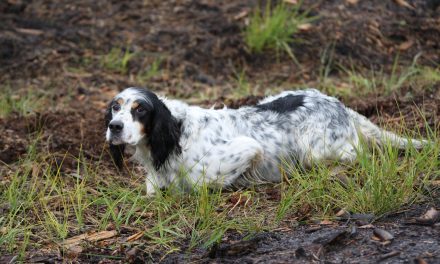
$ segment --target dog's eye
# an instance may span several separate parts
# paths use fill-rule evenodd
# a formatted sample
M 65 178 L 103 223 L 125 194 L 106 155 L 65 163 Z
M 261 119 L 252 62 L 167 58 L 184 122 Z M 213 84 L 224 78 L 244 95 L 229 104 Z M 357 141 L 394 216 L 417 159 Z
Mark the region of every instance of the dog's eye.
M 136 108 L 136 112 L 139 113 L 144 113 L 145 111 L 145 109 L 144 108 L 139 106 L 139 107 Z
M 117 112 L 118 111 L 122 108 L 121 107 L 119 104 L 116 104 L 112 106 L 113 111 Z

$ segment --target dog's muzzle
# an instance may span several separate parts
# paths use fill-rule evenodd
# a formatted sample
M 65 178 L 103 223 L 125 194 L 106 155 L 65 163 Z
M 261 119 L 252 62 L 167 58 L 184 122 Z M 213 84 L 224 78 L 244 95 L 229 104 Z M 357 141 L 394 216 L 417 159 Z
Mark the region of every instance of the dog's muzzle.
M 117 135 L 121 133 L 124 126 L 123 122 L 119 121 L 112 121 L 110 122 L 108 127 L 109 127 L 111 133 L 115 135 Z
M 109 140 L 114 144 L 116 144 L 120 143 L 122 134 L 122 129 L 123 131 L 124 126 L 123 122 L 115 120 L 109 123 L 108 127 L 110 131 L 110 136 Z

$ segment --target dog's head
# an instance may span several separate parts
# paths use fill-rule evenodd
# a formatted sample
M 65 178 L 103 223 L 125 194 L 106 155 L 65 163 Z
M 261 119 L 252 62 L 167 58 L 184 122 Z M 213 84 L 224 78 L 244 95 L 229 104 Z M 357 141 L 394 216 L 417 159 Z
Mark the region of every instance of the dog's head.
M 106 139 L 110 145 L 110 150 L 116 164 L 121 168 L 124 148 L 126 144 L 137 146 L 140 144 L 144 144 L 149 148 L 153 164 L 156 169 L 160 169 L 170 155 L 175 151 L 180 152 L 179 138 L 181 133 L 179 122 L 174 118 L 169 110 L 163 102 L 153 93 L 147 90 L 138 88 L 127 88 L 117 95 L 115 97 L 109 105 L 105 116 L 107 130 L 106 133 Z

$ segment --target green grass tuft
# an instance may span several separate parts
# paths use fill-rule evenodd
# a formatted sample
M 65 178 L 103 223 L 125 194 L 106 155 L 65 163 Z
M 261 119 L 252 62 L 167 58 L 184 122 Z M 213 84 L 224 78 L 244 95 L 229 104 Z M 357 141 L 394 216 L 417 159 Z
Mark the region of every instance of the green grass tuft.
M 257 7 L 250 18 L 249 24 L 245 29 L 244 34 L 245 42 L 250 51 L 254 53 L 261 53 L 265 50 L 274 50 L 278 52 L 283 51 L 287 53 L 290 57 L 294 58 L 289 45 L 295 41 L 294 34 L 299 31 L 299 25 L 309 22 L 311 18 L 306 18 L 306 13 L 300 13 L 299 9 L 300 4 L 290 7 L 282 2 L 272 7 L 271 5 L 271 1 L 268 1 L 264 11 Z
M 127 48 L 126 49 L 116 48 L 112 48 L 109 53 L 103 56 L 101 60 L 101 66 L 105 68 L 106 69 L 124 74 L 126 74 L 128 71 L 129 62 L 136 56 L 136 53 L 131 51 Z
M 13 92 L 10 87 L 6 87 L 1 90 L 5 91 L 0 95 L 0 118 L 5 117 L 14 112 L 22 116 L 28 115 L 29 113 L 33 112 L 43 106 L 43 100 L 46 98 L 41 94 L 32 89 L 28 89 L 26 93 L 22 94 L 17 92 Z
M 161 70 L 160 67 L 162 62 L 162 58 L 158 57 L 160 58 L 156 58 L 145 70 L 139 72 L 137 78 L 140 83 L 145 83 L 152 79 L 152 78 L 157 76 L 161 74 Z
M 286 194 L 280 203 L 278 211 L 278 217 L 286 213 L 286 204 L 293 210 L 297 210 L 305 204 L 309 205 L 313 210 L 316 217 L 326 217 L 331 216 L 339 209 L 344 209 L 351 212 L 360 213 L 371 213 L 379 217 L 387 213 L 393 212 L 413 203 L 419 199 L 423 188 L 429 181 L 438 177 L 440 163 L 438 159 L 432 157 L 440 156 L 440 146 L 434 133 L 428 139 L 434 143 L 420 150 L 416 150 L 410 146 L 405 149 L 402 156 L 399 150 L 388 144 L 383 147 L 369 147 L 365 144 L 362 151 L 359 151 L 357 161 L 353 164 L 341 164 L 327 165 L 317 164 L 306 172 L 293 165 L 294 163 L 287 161 L 283 162 L 283 166 L 289 179 Z

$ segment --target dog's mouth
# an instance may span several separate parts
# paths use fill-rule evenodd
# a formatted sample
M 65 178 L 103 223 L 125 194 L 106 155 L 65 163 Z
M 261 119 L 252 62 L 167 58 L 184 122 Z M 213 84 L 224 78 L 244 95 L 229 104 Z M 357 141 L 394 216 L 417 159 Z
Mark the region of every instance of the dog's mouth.
M 113 145 L 121 145 L 125 143 L 121 140 L 123 139 L 112 137 L 114 138 L 112 138 L 108 141 Z
M 124 144 L 124 142 L 120 136 L 111 135 L 110 139 L 108 141 L 113 145 L 119 145 Z
M 132 135 L 131 137 L 130 135 L 127 139 L 123 139 L 122 136 L 118 135 L 111 135 L 109 141 L 112 145 L 120 145 L 124 144 L 133 145 L 133 146 L 137 145 L 138 141 L 133 139 Z

